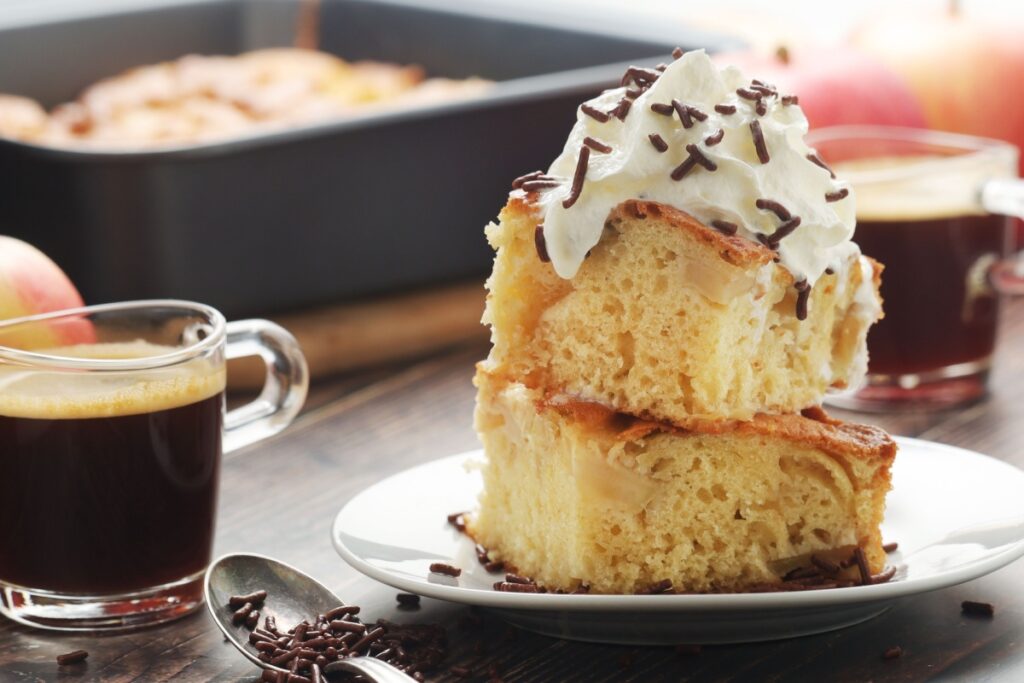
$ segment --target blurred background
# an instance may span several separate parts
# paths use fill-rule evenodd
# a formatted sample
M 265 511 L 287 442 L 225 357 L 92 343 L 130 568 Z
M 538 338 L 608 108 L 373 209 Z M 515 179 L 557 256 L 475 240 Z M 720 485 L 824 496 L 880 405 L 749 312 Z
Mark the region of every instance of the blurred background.
M 798 96 L 812 127 L 868 122 L 948 130 L 1024 143 L 1024 103 L 1017 87 L 1024 72 L 1024 3 L 1008 0 L 865 0 L 858 2 L 720 0 L 713 2 L 578 0 L 321 0 L 0 0 L 0 216 L 0 231 L 39 246 L 67 272 L 88 303 L 155 297 L 196 299 L 221 308 L 229 317 L 269 315 L 297 333 L 318 376 L 485 337 L 479 319 L 491 253 L 481 230 L 501 209 L 512 177 L 547 166 L 561 149 L 579 102 L 616 83 L 626 64 L 664 62 L 674 46 L 705 49 Z

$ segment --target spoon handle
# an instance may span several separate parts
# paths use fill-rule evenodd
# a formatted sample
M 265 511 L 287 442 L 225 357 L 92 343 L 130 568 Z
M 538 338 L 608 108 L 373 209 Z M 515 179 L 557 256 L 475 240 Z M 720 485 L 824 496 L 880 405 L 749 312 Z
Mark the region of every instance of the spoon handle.
M 360 674 L 376 683 L 415 683 L 415 680 L 388 663 L 372 657 L 353 657 L 338 660 L 327 664 L 323 670 L 325 674 L 341 671 Z

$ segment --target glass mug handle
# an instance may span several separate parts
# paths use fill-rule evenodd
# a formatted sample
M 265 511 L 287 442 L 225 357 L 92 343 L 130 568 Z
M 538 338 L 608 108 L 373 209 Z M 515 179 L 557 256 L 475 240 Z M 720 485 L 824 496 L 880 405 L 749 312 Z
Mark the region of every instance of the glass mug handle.
M 983 208 L 989 212 L 1024 219 L 1024 180 L 1003 178 L 989 180 L 981 187 L 980 200 Z M 994 258 L 988 272 L 988 279 L 992 287 L 1001 294 L 1019 296 L 1024 294 L 1024 251 L 1020 251 L 1014 255 L 1001 260 Z
M 225 355 L 228 360 L 251 356 L 261 356 L 266 368 L 266 379 L 260 395 L 252 402 L 228 412 L 225 416 L 223 450 L 226 453 L 269 437 L 279 432 L 289 425 L 300 410 L 305 400 L 308 388 L 308 367 L 297 341 L 287 330 L 269 321 L 256 319 L 227 322 Z

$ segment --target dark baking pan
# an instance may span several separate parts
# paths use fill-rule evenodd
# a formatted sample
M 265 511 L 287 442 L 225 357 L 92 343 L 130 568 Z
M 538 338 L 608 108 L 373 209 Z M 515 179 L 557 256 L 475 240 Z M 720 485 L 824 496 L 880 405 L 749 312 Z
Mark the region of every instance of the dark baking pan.
M 421 64 L 432 75 L 487 78 L 499 82 L 480 99 L 362 117 L 215 144 L 138 152 L 76 152 L 0 140 L 0 232 L 24 238 L 47 252 L 65 268 L 91 302 L 148 297 L 179 297 L 209 302 L 232 316 L 279 311 L 485 274 L 492 258 L 481 231 L 502 204 L 513 176 L 548 164 L 560 151 L 580 100 L 615 82 L 627 61 L 655 64 L 673 47 L 726 47 L 724 40 L 681 29 L 669 40 L 631 36 L 607 20 L 608 31 L 568 26 L 535 13 L 517 18 L 468 3 L 474 9 L 351 0 L 324 0 L 320 22 L 322 48 L 346 58 Z M 74 98 L 89 83 L 125 69 L 191 53 L 230 54 L 261 47 L 290 44 L 296 3 L 235 1 L 168 3 L 102 15 L 56 18 L 0 29 L 0 91 L 35 97 L 48 106 Z

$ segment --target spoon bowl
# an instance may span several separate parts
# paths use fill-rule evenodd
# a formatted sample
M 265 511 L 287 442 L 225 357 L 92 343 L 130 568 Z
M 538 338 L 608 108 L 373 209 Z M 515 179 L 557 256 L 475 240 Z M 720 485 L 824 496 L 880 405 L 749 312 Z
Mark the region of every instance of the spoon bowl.
M 261 622 L 267 616 L 272 616 L 281 627 L 286 628 L 344 604 L 333 592 L 311 577 L 289 565 L 269 557 L 255 554 L 229 554 L 219 558 L 211 564 L 205 575 L 204 590 L 207 608 L 217 626 L 244 656 L 260 668 L 287 673 L 286 669 L 261 661 L 256 650 L 249 642 L 250 630 L 243 624 L 232 624 L 232 616 L 235 610 L 228 606 L 230 597 L 265 590 L 268 596 L 259 609 Z M 325 667 L 325 674 L 340 671 L 354 672 L 379 683 L 405 683 L 415 680 L 385 662 L 371 657 L 351 657 L 332 662 Z

